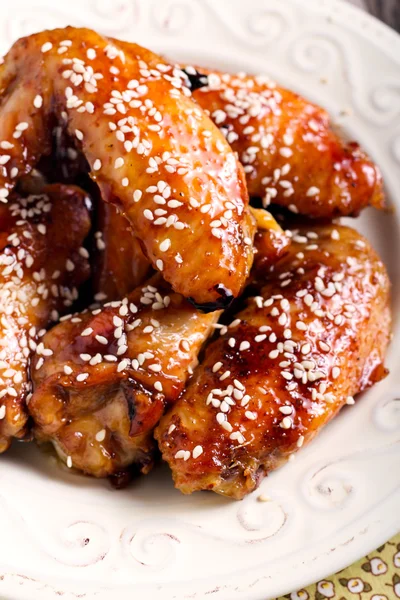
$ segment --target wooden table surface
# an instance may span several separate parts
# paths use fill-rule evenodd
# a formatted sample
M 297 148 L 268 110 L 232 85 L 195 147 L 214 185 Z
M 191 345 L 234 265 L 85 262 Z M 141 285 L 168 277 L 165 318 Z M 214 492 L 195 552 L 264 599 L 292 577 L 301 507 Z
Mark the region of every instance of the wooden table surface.
M 366 10 L 386 23 L 399 32 L 400 32 L 400 0 L 347 0 L 351 3 Z

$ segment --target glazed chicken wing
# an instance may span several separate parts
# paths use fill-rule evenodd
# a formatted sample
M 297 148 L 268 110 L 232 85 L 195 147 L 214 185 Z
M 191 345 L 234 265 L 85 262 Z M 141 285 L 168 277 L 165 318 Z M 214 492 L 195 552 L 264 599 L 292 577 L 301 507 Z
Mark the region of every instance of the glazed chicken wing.
M 89 276 L 86 250 L 81 245 L 89 230 L 90 224 L 85 194 L 77 188 L 58 185 L 44 187 L 44 194 L 12 198 L 9 204 L 0 206 L 0 354 L 0 453 L 9 447 L 12 437 L 23 437 L 26 433 L 27 416 L 26 403 L 30 395 L 30 383 L 28 372 L 31 355 L 36 350 L 38 356 L 37 365 L 41 363 L 47 353 L 40 338 L 51 321 L 56 321 L 60 312 L 65 311 L 77 297 L 77 286 Z
M 202 69 L 198 71 L 188 66 L 187 71 L 194 98 L 209 114 L 239 156 L 246 173 L 249 195 L 263 198 L 265 207 L 273 202 L 305 216 L 330 218 L 342 215 L 356 215 L 369 204 L 378 208 L 383 206 L 382 180 L 379 169 L 360 148 L 356 142 L 343 142 L 331 128 L 328 114 L 324 110 L 292 92 L 278 86 L 264 76 L 233 75 Z
M 214 309 L 227 304 L 240 293 L 252 263 L 253 220 L 247 208 L 248 198 L 243 170 L 225 138 L 200 107 L 190 97 L 190 91 L 182 84 L 185 78 L 180 70 L 144 48 L 131 44 L 129 53 L 124 53 L 125 45 L 101 36 L 90 30 L 69 28 L 35 34 L 17 41 L 6 56 L 0 70 L 1 105 L 0 112 L 0 143 L 1 148 L 0 199 L 5 201 L 19 176 L 31 169 L 43 154 L 50 154 L 54 124 L 76 140 L 77 154 L 83 154 L 88 162 L 92 179 L 99 185 L 103 199 L 119 206 L 130 221 L 133 231 L 142 243 L 148 258 L 175 290 L 207 309 Z
M 256 488 L 263 476 L 276 468 L 313 437 L 344 405 L 354 403 L 353 396 L 381 379 L 385 373 L 383 361 L 389 338 L 390 323 L 388 278 L 385 268 L 366 240 L 351 228 L 333 225 L 302 230 L 294 234 L 289 252 L 265 278 L 259 296 L 250 299 L 248 305 L 207 349 L 204 360 L 191 380 L 185 393 L 160 422 L 155 434 L 164 457 L 171 467 L 176 487 L 186 494 L 204 488 L 239 500 Z
M 59 455 L 67 464 L 96 477 L 113 476 L 124 480 L 133 468 L 146 474 L 151 468 L 155 451 L 152 431 L 167 405 L 176 400 L 197 361 L 197 355 L 219 316 L 220 312 L 205 314 L 197 310 L 180 295 L 173 292 L 157 273 L 143 288 L 137 289 L 124 299 L 106 304 L 103 308 L 75 315 L 52 329 L 43 337 L 43 345 L 49 354 L 42 365 L 37 364 L 43 357 L 35 356 L 33 375 L 34 392 L 29 404 L 29 410 L 34 422 L 34 433 L 39 442 L 51 441 Z

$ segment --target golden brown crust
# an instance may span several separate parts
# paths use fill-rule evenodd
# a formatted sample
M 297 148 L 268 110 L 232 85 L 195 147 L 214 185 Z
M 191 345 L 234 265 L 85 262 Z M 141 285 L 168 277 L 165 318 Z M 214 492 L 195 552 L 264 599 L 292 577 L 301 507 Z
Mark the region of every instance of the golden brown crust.
M 377 381 L 384 375 L 383 361 L 389 338 L 390 327 L 389 284 L 386 270 L 366 240 L 352 229 L 333 225 L 306 229 L 294 234 L 288 255 L 272 268 L 268 283 L 260 287 L 260 295 L 252 299 L 223 335 L 208 347 L 204 358 L 183 396 L 161 421 L 155 432 L 164 459 L 170 464 L 176 486 L 185 494 L 200 489 L 210 489 L 224 495 L 239 499 L 255 488 L 264 475 L 281 464 L 304 443 L 308 442 L 356 394 Z
M 7 162 L 0 172 L 0 198 L 5 199 L 15 183 L 10 170 L 17 169 L 18 177 L 29 171 L 43 154 L 50 154 L 52 121 L 76 140 L 77 150 L 87 158 L 92 179 L 99 185 L 103 199 L 119 206 L 130 221 L 135 235 L 140 239 L 149 259 L 176 291 L 209 308 L 225 305 L 240 294 L 252 263 L 253 220 L 248 210 L 248 196 L 242 167 L 224 137 L 190 95 L 180 72 L 149 51 L 132 43 L 124 54 L 127 45 L 101 36 L 90 30 L 70 27 L 36 34 L 17 41 L 6 56 L 0 74 L 0 84 L 3 100 L 0 116 L 0 138 L 8 145 L 2 152 Z
M 162 414 L 166 405 L 175 401 L 181 392 L 192 369 L 197 363 L 197 355 L 211 331 L 220 313 L 202 314 L 180 295 L 173 292 L 160 276 L 156 274 L 143 288 L 139 287 L 123 300 L 109 303 L 102 308 L 77 314 L 50 330 L 43 338 L 43 345 L 53 352 L 38 369 L 35 356 L 33 374 L 34 392 L 29 404 L 29 410 L 35 424 L 33 433 L 40 442 L 51 441 L 62 459 L 72 466 L 96 477 L 103 477 L 116 474 L 134 465 L 145 474 L 151 469 L 154 453 L 152 431 Z
M 42 348 L 41 337 L 49 323 L 58 319 L 59 312 L 65 312 L 77 297 L 77 286 L 89 277 L 89 269 L 86 251 L 80 247 L 90 228 L 89 214 L 85 205 L 86 197 L 82 191 L 72 186 L 52 185 L 44 188 L 42 194 L 23 198 L 15 196 L 7 206 L 0 205 L 0 288 L 0 366 L 0 451 L 6 450 L 10 444 L 12 437 L 23 437 L 26 432 L 27 415 L 26 400 L 30 393 L 30 383 L 28 372 L 31 355 L 36 348 L 41 356 Z
M 262 197 L 266 206 L 270 203 L 278 204 L 305 216 L 330 218 L 341 216 L 353 216 L 369 205 L 382 209 L 384 202 L 381 175 L 379 169 L 355 142 L 345 142 L 332 130 L 328 114 L 322 109 L 293 92 L 280 87 L 264 76 L 233 75 L 199 68 L 199 73 L 208 75 L 208 84 L 194 91 L 193 96 L 219 127 L 239 157 L 245 168 L 249 195 Z

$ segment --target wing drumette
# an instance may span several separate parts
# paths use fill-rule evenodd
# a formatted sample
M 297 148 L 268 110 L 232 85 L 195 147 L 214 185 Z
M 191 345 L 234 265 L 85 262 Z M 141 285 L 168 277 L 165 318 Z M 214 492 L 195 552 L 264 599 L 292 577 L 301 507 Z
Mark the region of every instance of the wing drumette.
M 15 197 L 7 206 L 0 205 L 0 314 L 0 453 L 9 447 L 12 437 L 23 437 L 26 432 L 27 415 L 26 400 L 30 394 L 29 365 L 32 352 L 36 349 L 39 357 L 37 365 L 43 360 L 45 352 L 40 338 L 51 321 L 57 321 L 59 311 L 65 311 L 77 297 L 77 286 L 89 276 L 86 250 L 81 245 L 90 228 L 89 214 L 85 205 L 86 197 L 82 191 L 70 186 L 52 185 L 44 188 L 44 193 L 23 198 Z
M 389 284 L 386 270 L 367 241 L 352 229 L 339 225 L 304 229 L 294 235 L 288 255 L 276 265 L 260 287 L 260 295 L 250 299 L 247 306 L 215 342 L 210 344 L 185 393 L 160 422 L 155 434 L 164 457 L 171 467 L 176 487 L 185 493 L 205 489 L 238 499 L 255 489 L 265 474 L 276 468 L 307 442 L 347 403 L 354 403 L 353 396 L 382 378 L 384 374 L 383 361 L 389 338 L 390 321 L 389 302 Z
M 52 329 L 43 337 L 43 344 L 49 355 L 41 365 L 42 357 L 35 357 L 33 374 L 34 392 L 29 404 L 29 410 L 35 424 L 34 433 L 39 442 L 51 441 L 59 455 L 69 465 L 97 477 L 113 476 L 124 479 L 126 472 L 134 468 L 146 474 L 152 466 L 154 453 L 153 429 L 163 413 L 165 406 L 175 401 L 182 391 L 188 377 L 197 362 L 198 352 L 213 329 L 220 312 L 204 314 L 197 310 L 180 295 L 173 292 L 160 276 L 156 275 L 143 288 L 139 288 L 122 300 L 109 303 L 102 308 L 75 315 Z

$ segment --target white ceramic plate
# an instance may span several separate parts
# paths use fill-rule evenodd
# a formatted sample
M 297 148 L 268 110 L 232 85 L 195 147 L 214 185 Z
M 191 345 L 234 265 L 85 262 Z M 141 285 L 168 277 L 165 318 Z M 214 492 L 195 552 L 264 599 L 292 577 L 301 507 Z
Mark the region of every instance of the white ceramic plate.
M 400 331 L 397 323 L 388 363 L 392 374 L 362 398 L 354 407 L 346 408 L 312 445 L 300 452 L 295 461 L 269 476 L 258 491 L 238 504 L 205 492 L 186 498 L 174 489 L 167 468 L 160 468 L 125 491 L 112 491 L 107 482 L 95 481 L 65 471 L 32 446 L 17 445 L 0 459 L 0 596 L 9 600 L 43 600 L 58 598 L 167 600 L 193 598 L 265 600 L 296 589 L 339 570 L 370 551 L 400 530 Z M 400 209 L 400 37 L 377 21 L 343 3 L 330 0 L 96 0 L 14 0 L 2 6 L 0 18 L 2 52 L 18 37 L 41 29 L 67 25 L 85 25 L 115 36 L 133 40 L 174 57 L 221 67 L 267 73 L 326 107 L 347 135 L 357 137 L 382 167 L 391 204 Z M 370 210 L 356 222 L 377 247 L 392 272 L 394 310 L 399 314 L 400 300 L 399 214 L 383 215 Z M 260 492 L 271 497 L 270 503 L 256 502 Z

